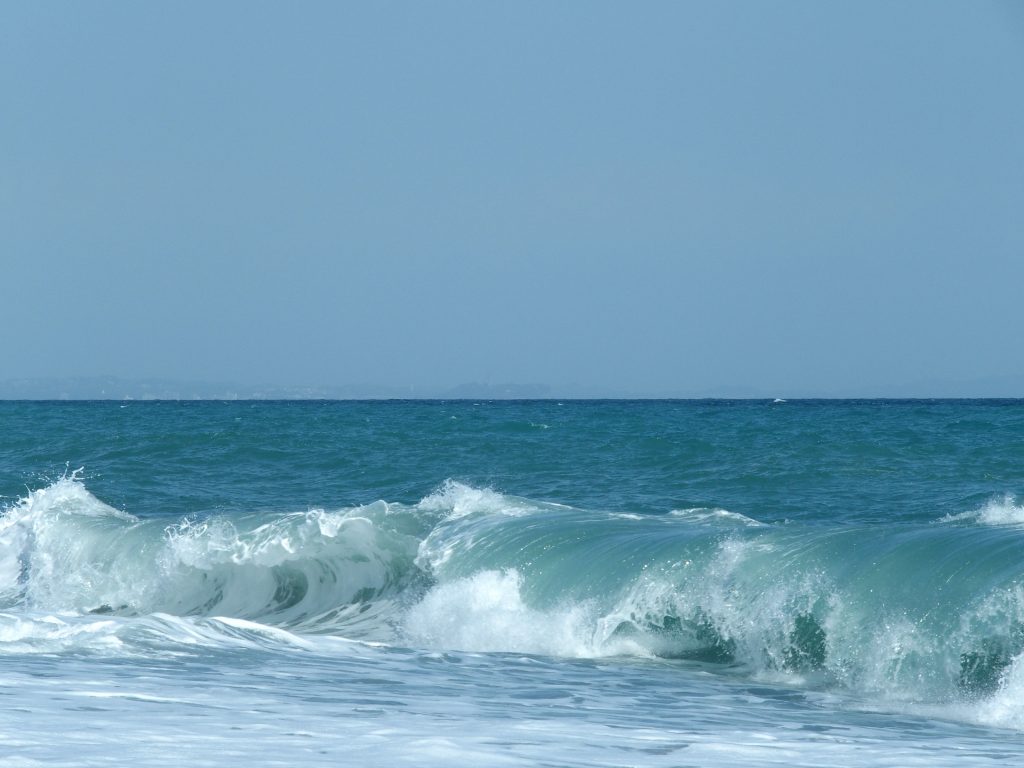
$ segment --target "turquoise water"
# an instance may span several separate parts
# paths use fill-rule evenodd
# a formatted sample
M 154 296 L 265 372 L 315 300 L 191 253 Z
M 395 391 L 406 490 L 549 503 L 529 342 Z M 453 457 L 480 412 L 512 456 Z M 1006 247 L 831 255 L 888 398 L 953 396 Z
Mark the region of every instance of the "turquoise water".
M 129 759 L 140 765 L 312 762 L 553 765 L 869 764 L 888 765 L 1024 762 L 1024 505 L 1024 401 L 742 401 L 302 402 L 0 402 L 0 659 L 0 765 L 100 765 Z

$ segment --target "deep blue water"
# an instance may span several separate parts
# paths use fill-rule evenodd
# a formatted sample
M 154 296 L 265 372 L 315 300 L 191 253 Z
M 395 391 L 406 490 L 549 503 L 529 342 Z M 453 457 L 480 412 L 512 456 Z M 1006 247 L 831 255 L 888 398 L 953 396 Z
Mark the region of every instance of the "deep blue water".
M 658 514 L 682 506 L 719 505 L 772 522 L 788 519 L 864 520 L 921 519 L 963 511 L 996 495 L 1024 490 L 1024 402 L 999 400 L 937 401 L 619 401 L 166 402 L 0 402 L 5 438 L 0 450 L 0 494 L 12 498 L 71 467 L 84 466 L 88 485 L 106 501 L 141 515 L 360 504 L 379 498 L 413 504 L 449 477 L 476 486 L 583 507 Z

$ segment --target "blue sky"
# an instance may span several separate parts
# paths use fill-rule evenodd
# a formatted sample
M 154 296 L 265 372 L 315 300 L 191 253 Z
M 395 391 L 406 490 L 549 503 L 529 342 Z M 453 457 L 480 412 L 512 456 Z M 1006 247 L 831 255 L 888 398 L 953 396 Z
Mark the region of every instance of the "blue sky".
M 108 376 L 288 386 L 366 386 L 434 394 L 467 382 L 545 384 L 552 395 L 881 394 L 1024 394 L 1021 305 L 1024 265 L 1024 6 L 1008 2 L 807 2 L 540 3 L 11 3 L 0 6 L 0 263 L 5 319 L 0 345 L 0 379 Z

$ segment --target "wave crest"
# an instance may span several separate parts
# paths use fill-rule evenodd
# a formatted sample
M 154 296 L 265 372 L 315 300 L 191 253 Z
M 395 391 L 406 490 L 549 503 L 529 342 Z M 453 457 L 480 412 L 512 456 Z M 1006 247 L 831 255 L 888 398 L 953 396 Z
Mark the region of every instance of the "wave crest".
M 1024 688 L 1024 608 L 1017 536 L 984 526 L 1024 524 L 1024 511 L 1011 496 L 954 519 L 985 524 L 907 528 L 770 526 L 725 510 L 702 508 L 650 516 L 589 511 L 521 498 L 449 481 L 416 504 L 377 502 L 355 508 L 179 520 L 138 519 L 103 504 L 72 474 L 19 500 L 0 516 L 0 644 L 6 651 L 28 649 L 118 651 L 119 644 L 217 644 L 227 637 L 246 642 L 301 644 L 315 635 L 418 645 L 435 649 L 529 653 L 563 657 L 654 656 L 711 664 L 752 675 L 861 692 L 889 701 L 972 707 L 985 701 L 990 722 L 1024 723 L 1017 697 Z
M 943 517 L 939 522 L 975 522 L 983 525 L 996 526 L 1024 526 L 1024 504 L 1018 504 L 1016 498 L 1011 494 L 1007 494 L 999 499 L 992 499 L 979 509 L 971 511 Z
M 103 504 L 75 477 L 66 477 L 21 499 L 0 518 L 0 607 L 127 616 L 160 613 L 201 616 L 223 615 L 284 626 L 326 629 L 361 617 L 365 605 L 379 597 L 398 594 L 418 577 L 414 562 L 419 538 L 379 524 L 390 512 L 384 503 L 337 512 L 315 511 L 278 515 L 252 515 L 234 520 L 214 517 L 203 521 L 184 520 L 169 526 L 158 520 L 140 520 Z

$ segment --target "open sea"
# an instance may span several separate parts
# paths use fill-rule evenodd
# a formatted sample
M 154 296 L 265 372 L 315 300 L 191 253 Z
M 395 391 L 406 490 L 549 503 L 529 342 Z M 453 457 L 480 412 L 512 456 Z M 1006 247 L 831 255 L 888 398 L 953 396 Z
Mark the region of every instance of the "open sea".
M 0 402 L 0 766 L 823 766 L 1024 766 L 1024 503 L 1024 401 L 832 401 Z

